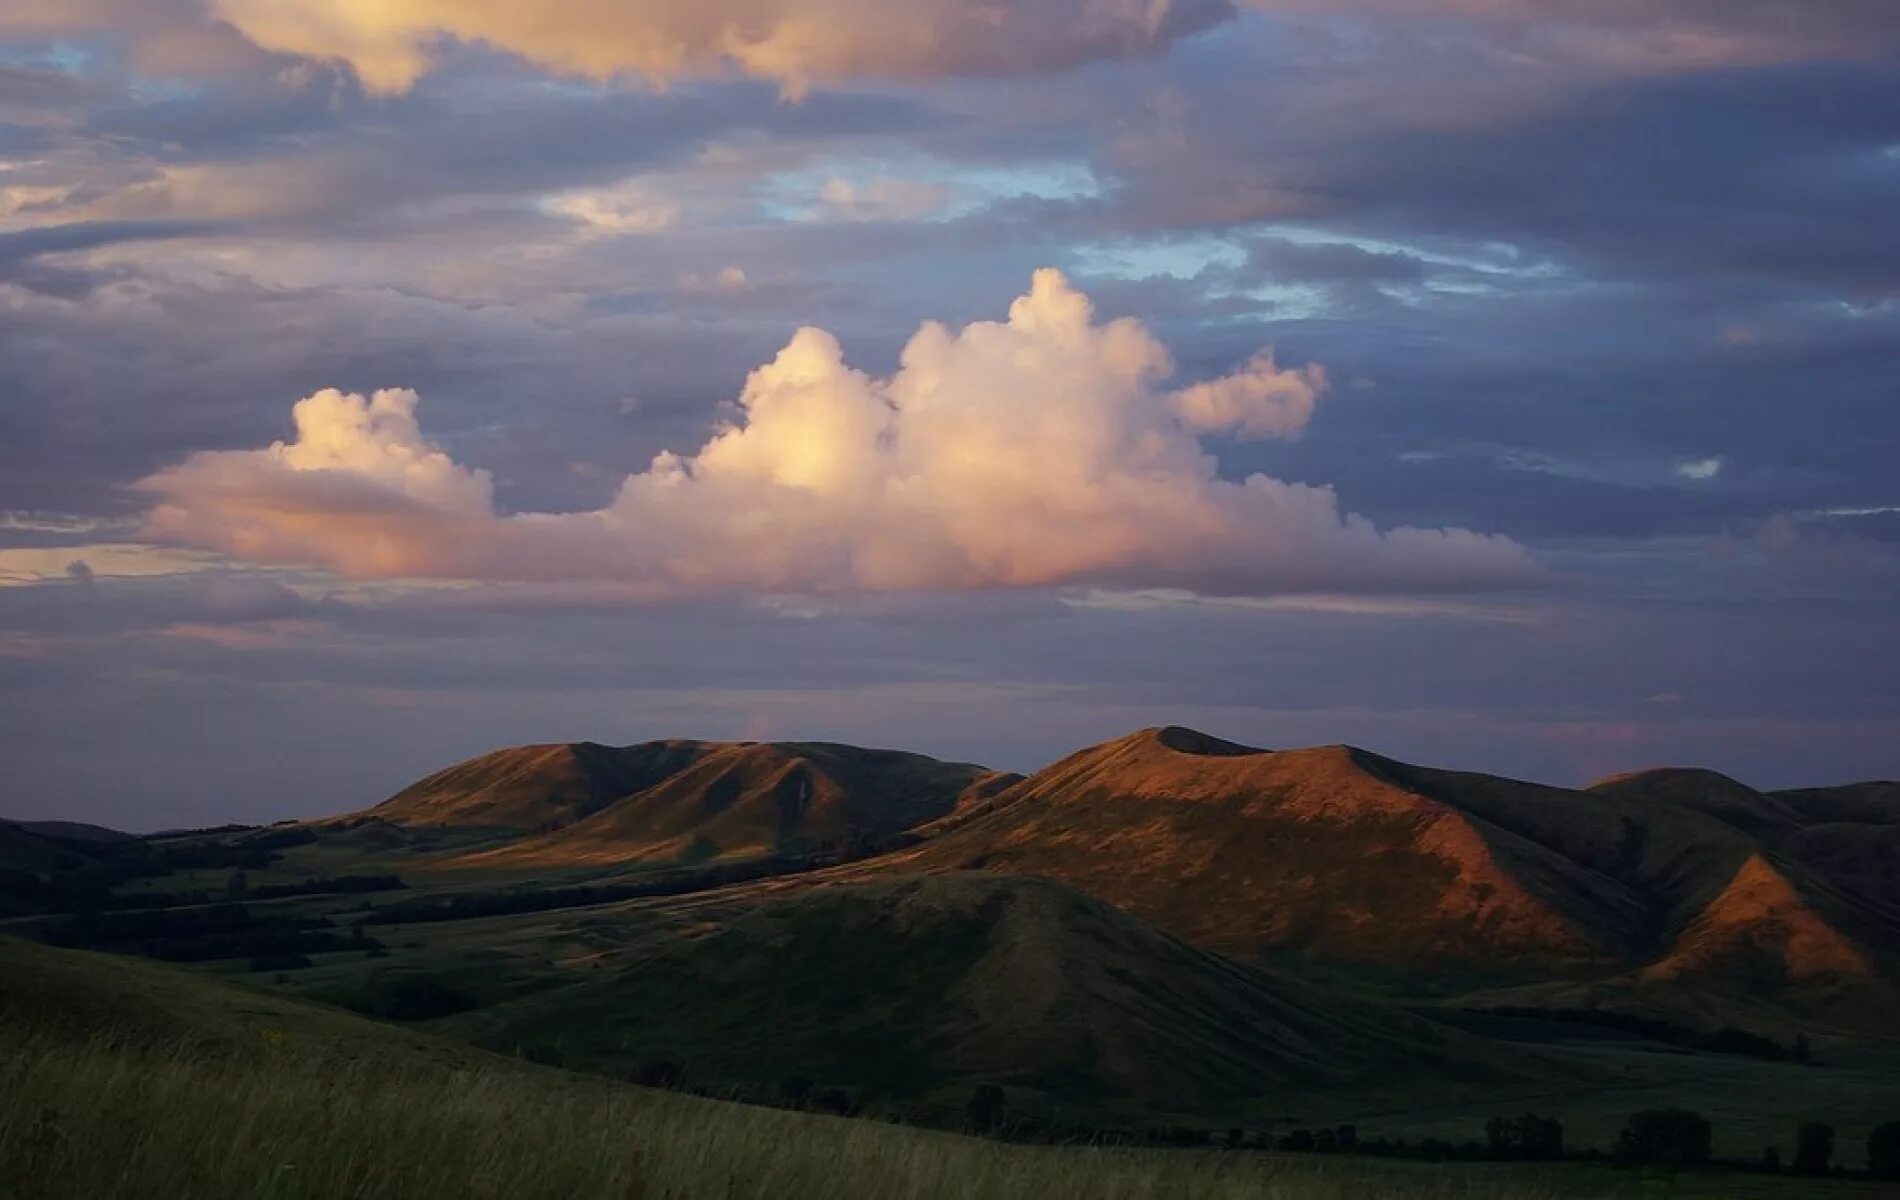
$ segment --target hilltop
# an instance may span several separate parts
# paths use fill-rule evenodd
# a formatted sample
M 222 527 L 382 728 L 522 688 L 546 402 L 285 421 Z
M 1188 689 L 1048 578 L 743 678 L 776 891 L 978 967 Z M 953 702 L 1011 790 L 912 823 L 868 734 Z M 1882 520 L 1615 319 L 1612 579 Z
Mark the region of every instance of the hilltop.
M 942 762 L 923 755 L 826 743 L 726 743 L 670 739 L 615 748 L 592 743 L 523 746 L 491 752 L 428 776 L 371 809 L 329 823 L 341 827 L 389 826 L 409 836 L 396 844 L 426 848 L 428 832 L 479 836 L 486 844 L 463 852 L 456 864 L 471 867 L 689 863 L 803 853 L 872 841 L 947 817 L 1005 787 L 1016 778 L 970 764 Z

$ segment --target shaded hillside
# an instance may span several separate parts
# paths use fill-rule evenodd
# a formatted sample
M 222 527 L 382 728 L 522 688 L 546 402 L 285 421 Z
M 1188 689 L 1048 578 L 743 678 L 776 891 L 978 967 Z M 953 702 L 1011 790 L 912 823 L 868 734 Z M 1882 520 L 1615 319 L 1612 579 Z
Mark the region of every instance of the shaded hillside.
M 14 1034 L 76 1039 L 108 1038 L 119 1043 L 171 1050 L 186 1044 L 201 1052 L 250 1056 L 294 1046 L 325 1057 L 388 1061 L 389 1054 L 442 1065 L 508 1064 L 476 1049 L 410 1028 L 395 1026 L 136 958 L 51 947 L 0 935 L 0 1025 Z
M 71 842 L 95 842 L 118 843 L 136 840 L 135 835 L 94 824 L 60 820 L 18 820 L 0 819 L 0 825 L 9 825 L 33 834 L 60 839 Z
M 666 743 L 693 746 L 693 756 L 663 778 L 626 793 L 565 827 L 459 860 L 466 865 L 589 865 L 630 862 L 672 863 L 807 853 L 881 839 L 955 814 L 961 806 L 978 803 L 1012 779 L 970 764 L 945 763 L 922 755 L 825 743 Z M 649 747 L 631 747 L 627 753 L 648 753 Z
M 1477 1195 L 1548 1200 L 1555 1194 L 1543 1179 L 1500 1164 L 1442 1167 L 1332 1157 L 1020 1146 L 880 1123 L 738 1105 L 535 1067 L 427 1035 L 149 964 L 0 940 L 0 1175 L 15 1196 L 62 1200 L 134 1195 L 151 1200 L 507 1198 L 692 1197 L 696 1200 L 833 1200 L 842 1195 L 930 1200 L 1174 1200 L 1179 1197 L 1279 1197 L 1285 1200 L 1389 1200 Z M 1578 1194 L 1596 1192 L 1586 1175 Z
M 23 825 L 0 820 L 0 870 L 35 872 L 49 871 L 61 866 L 75 865 L 84 858 L 83 848 L 34 832 Z
M 1058 878 L 1126 908 L 1199 945 L 1257 960 L 1292 953 L 1305 961 L 1344 964 L 1412 981 L 1640 979 L 1651 998 L 1672 1003 L 1671 991 L 1713 985 L 1860 1026 L 1893 995 L 1885 967 L 1900 938 L 1891 910 L 1890 838 L 1847 837 L 1815 823 L 1799 801 L 1765 795 L 1709 772 L 1646 772 L 1577 792 L 1476 774 L 1415 767 L 1346 747 L 1258 752 L 1178 728 L 1145 731 L 1075 754 L 1014 787 L 993 813 L 926 845 L 879 860 L 888 871 L 981 869 Z
M 1376 1003 L 1347 999 L 1194 949 L 1108 905 L 1052 882 L 967 873 L 814 888 L 779 897 L 733 897 L 621 923 L 602 918 L 584 924 L 599 953 L 579 981 L 450 1020 L 446 1027 L 498 1047 L 533 1046 L 612 1072 L 658 1057 L 679 1063 L 696 1082 L 766 1084 L 797 1076 L 877 1101 L 961 1102 L 977 1082 L 1007 1085 L 1017 1099 L 1057 1099 L 1072 1111 L 1217 1113 L 1268 1095 L 1402 1080 L 1416 1092 L 1458 1081 L 1524 1079 L 1538 1060 Z

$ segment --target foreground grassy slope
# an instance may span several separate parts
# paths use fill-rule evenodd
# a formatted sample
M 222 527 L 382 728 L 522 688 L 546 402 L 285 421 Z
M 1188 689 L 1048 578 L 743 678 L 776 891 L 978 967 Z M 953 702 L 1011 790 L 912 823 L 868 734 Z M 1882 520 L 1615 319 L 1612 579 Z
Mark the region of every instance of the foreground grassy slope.
M 1611 1197 L 1628 1195 L 1727 1196 L 1873 1196 L 1871 1186 L 1693 1175 L 1665 1185 L 1593 1167 L 1434 1166 L 1264 1154 L 1018 1147 L 867 1122 L 761 1109 L 633 1088 L 542 1069 L 397 1029 L 153 965 L 0 940 L 0 1179 L 21 1194 L 54 1199 L 106 1196 L 170 1198 L 639 1197 L 649 1200 L 852 1197 L 1143 1200 L 1147 1198 L 1293 1200 Z

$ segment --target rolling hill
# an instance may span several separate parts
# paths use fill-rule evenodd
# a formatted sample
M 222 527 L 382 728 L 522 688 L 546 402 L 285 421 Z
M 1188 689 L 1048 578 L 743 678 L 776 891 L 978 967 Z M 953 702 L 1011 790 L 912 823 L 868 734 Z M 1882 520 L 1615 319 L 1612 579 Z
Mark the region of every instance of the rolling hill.
M 696 862 L 800 853 L 872 841 L 945 818 L 994 794 L 1015 779 L 971 764 L 945 763 L 922 755 L 825 743 L 726 743 L 674 740 L 614 748 L 591 743 L 526 746 L 491 752 L 431 775 L 379 805 L 334 824 L 390 826 L 413 834 L 431 831 L 490 835 L 489 846 L 457 857 L 457 865 L 534 867 Z
M 1329 1157 L 1011 1145 L 935 1131 L 741 1105 L 546 1069 L 417 1030 L 380 1023 L 157 964 L 48 948 L 0 938 L 0 1178 L 47 1200 L 137 1195 L 162 1200 L 246 1200 L 262 1196 L 309 1198 L 665 1196 L 726 1200 L 760 1196 L 804 1200 L 854 1195 L 940 1200 L 1152 1200 L 1273 1195 L 1291 1200 L 1392 1199 L 1479 1195 L 1535 1200 L 1603 1194 L 1597 1172 L 1578 1165 L 1568 1187 L 1507 1164 L 1436 1165 Z M 1732 1177 L 1721 1177 L 1693 1195 L 1733 1197 Z
M 570 982 L 447 1020 L 442 1027 L 494 1047 L 534 1046 L 614 1074 L 654 1058 L 677 1062 L 695 1082 L 773 1087 L 797 1075 L 878 1103 L 934 1103 L 953 1114 L 979 1082 L 1006 1085 L 1014 1106 L 1095 1114 L 1222 1113 L 1267 1097 L 1401 1081 L 1414 1096 L 1473 1081 L 1526 1082 L 1541 1068 L 1570 1079 L 1575 1073 L 1376 1002 L 1351 999 L 1196 949 L 1104 903 L 1054 882 L 974 872 L 803 889 L 767 897 L 733 895 L 581 921 L 595 953 Z

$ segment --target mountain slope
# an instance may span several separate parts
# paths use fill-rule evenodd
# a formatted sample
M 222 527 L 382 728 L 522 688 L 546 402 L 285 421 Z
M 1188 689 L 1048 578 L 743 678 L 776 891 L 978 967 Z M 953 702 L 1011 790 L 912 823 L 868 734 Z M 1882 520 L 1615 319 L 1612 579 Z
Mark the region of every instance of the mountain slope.
M 405 827 L 485 827 L 522 832 L 556 828 L 578 821 L 624 795 L 651 787 L 710 753 L 716 744 L 677 739 L 617 748 L 588 742 L 521 746 L 494 751 L 444 769 L 418 781 L 362 815 Z
M 1384 760 L 1342 746 L 1286 752 L 1255 751 L 1180 729 L 1147 730 L 1073 755 L 1011 789 L 993 814 L 924 846 L 884 860 L 890 870 L 976 868 L 1057 878 L 1094 893 L 1202 946 L 1253 958 L 1286 948 L 1322 958 L 1407 970 L 1459 964 L 1477 969 L 1532 954 L 1547 962 L 1582 964 L 1619 954 L 1641 926 L 1642 906 L 1627 890 L 1490 821 L 1395 783 L 1380 770 Z
M 499 866 L 698 862 L 833 850 L 888 836 L 948 815 L 970 794 L 982 795 L 995 777 L 987 769 L 896 751 L 870 750 L 829 743 L 704 744 L 696 760 L 648 788 L 627 794 L 572 825 L 464 858 L 463 865 Z
M 445 1023 L 489 1045 L 551 1045 L 568 1059 L 627 1067 L 652 1057 L 674 1060 L 696 1081 L 773 1085 L 794 1074 L 880 1100 L 961 1102 L 982 1081 L 1097 1111 L 1229 1112 L 1237 1102 L 1293 1091 L 1401 1080 L 1426 1090 L 1456 1081 L 1524 1079 L 1536 1060 L 1382 1005 L 1341 997 L 1195 949 L 1091 897 L 1048 881 L 960 873 L 805 889 L 777 897 L 730 897 L 675 907 L 671 922 L 649 911 L 638 924 L 588 923 L 600 955 L 578 982 Z
M 922 755 L 825 743 L 734 743 L 662 741 L 617 748 L 588 743 L 528 746 L 493 752 L 436 773 L 350 820 L 414 830 L 487 831 L 489 845 L 455 859 L 456 866 L 524 867 L 697 862 L 846 848 L 944 819 L 985 801 L 1015 779 L 974 765 L 942 762 Z
M 895 872 L 978 869 L 1053 877 L 1094 894 L 1201 946 L 1256 961 L 1285 955 L 1375 972 L 1407 987 L 1618 978 L 1674 1005 L 1682 990 L 1708 985 L 1858 1026 L 1893 993 L 1885 978 L 1900 937 L 1887 865 L 1900 840 L 1850 836 L 1813 824 L 1800 802 L 1756 792 L 1712 772 L 1644 772 L 1578 792 L 1476 774 L 1417 767 L 1346 747 L 1276 752 L 1254 750 L 1178 728 L 1145 731 L 1080 752 L 1031 777 L 999 798 L 995 811 L 924 845 L 878 859 L 874 869 Z M 1873 803 L 1855 795 L 1856 814 Z

